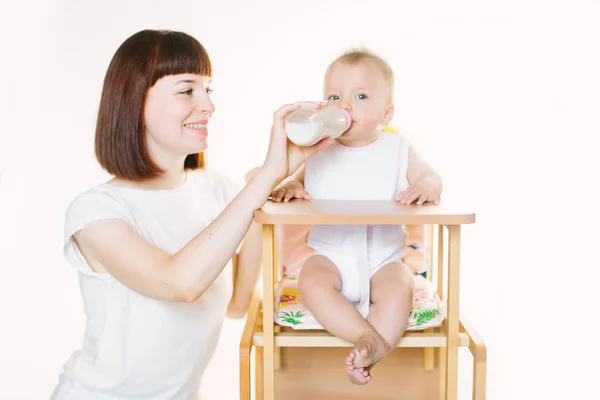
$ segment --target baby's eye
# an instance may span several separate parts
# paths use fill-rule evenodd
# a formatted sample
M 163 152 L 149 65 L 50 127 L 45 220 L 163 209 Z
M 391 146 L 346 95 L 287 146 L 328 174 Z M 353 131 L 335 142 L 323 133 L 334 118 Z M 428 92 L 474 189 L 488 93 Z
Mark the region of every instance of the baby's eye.
M 327 99 L 336 101 L 340 99 L 338 95 L 332 95 Z
M 361 94 L 357 95 L 357 97 L 359 100 L 363 100 L 367 99 L 367 96 L 364 94 Z

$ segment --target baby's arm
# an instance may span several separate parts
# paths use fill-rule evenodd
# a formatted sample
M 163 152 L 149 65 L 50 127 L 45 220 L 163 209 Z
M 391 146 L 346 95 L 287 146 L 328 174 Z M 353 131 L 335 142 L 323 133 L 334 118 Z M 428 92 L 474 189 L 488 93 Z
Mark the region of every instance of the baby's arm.
M 293 198 L 310 199 L 309 194 L 305 191 L 304 187 L 305 167 L 304 163 L 296 172 L 282 182 L 271 194 L 270 201 L 279 202 L 283 201 L 287 202 Z
M 420 158 L 411 145 L 409 151 L 407 177 L 410 186 L 404 191 L 399 194 L 396 200 L 404 204 L 410 204 L 416 201 L 419 205 L 429 201 L 438 205 L 443 187 L 442 179 L 433 168 Z

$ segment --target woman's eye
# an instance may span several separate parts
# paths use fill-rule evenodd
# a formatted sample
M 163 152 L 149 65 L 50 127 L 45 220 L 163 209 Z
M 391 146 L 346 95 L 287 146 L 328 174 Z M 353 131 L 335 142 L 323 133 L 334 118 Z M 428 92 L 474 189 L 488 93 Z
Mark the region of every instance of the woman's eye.
M 364 94 L 361 94 L 357 95 L 357 97 L 359 100 L 363 100 L 367 99 L 367 96 Z
M 209 94 L 213 93 L 214 91 L 214 89 L 212 88 L 208 88 L 210 87 L 206 88 L 206 93 Z
M 192 89 L 190 89 L 180 92 L 182 94 L 190 95 L 194 92 L 193 91 Z
M 339 96 L 335 95 L 332 95 L 327 99 L 336 101 L 340 99 Z

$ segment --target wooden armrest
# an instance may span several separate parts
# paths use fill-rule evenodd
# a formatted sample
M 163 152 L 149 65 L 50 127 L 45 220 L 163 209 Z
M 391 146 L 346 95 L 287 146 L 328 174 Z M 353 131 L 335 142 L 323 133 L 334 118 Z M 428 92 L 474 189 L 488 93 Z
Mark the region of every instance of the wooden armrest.
M 473 357 L 479 362 L 486 362 L 487 358 L 487 352 L 485 343 L 474 328 L 469 321 L 461 317 L 460 324 L 460 330 L 465 332 L 469 338 L 469 349 Z
M 248 309 L 246 323 L 242 335 L 240 343 L 240 350 L 244 349 L 248 351 L 248 354 L 250 354 L 253 339 L 253 335 L 261 304 L 261 299 L 258 290 L 255 290 L 253 293 L 250 304 Z

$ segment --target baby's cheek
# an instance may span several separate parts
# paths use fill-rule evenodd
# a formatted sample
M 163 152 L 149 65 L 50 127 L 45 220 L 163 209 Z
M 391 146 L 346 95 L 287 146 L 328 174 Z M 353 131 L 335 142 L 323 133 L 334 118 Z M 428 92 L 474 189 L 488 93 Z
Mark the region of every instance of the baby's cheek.
M 363 125 L 366 129 L 367 130 L 371 131 L 375 129 L 376 129 L 379 124 L 380 123 L 378 119 L 373 116 L 369 116 L 367 117 L 366 117 L 363 123 Z

